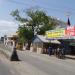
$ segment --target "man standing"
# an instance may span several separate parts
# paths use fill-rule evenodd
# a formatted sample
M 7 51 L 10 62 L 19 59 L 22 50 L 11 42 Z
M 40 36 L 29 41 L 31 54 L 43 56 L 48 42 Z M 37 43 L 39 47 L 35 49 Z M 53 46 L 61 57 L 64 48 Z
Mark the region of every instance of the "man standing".
M 49 46 L 48 51 L 49 56 L 52 55 L 52 47 Z
M 62 59 L 66 58 L 65 57 L 65 48 L 62 48 Z

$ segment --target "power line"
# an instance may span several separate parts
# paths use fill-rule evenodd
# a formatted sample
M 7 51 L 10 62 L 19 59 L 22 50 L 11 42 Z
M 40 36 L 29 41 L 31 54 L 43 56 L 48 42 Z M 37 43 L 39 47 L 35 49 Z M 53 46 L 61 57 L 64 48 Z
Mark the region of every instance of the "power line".
M 28 4 L 20 1 L 10 0 L 6 0 L 6 1 L 17 4 L 22 5 L 30 5 Z
M 68 11 L 62 10 L 58 8 L 53 8 L 47 7 L 39 6 L 39 8 L 46 9 L 54 11 L 61 13 L 65 13 L 70 12 L 71 14 L 75 14 L 75 11 L 72 9 L 70 9 L 74 11 Z M 24 2 L 12 0 L 6 0 L 9 2 L 21 5 L 25 5 L 23 6 L 27 5 L 27 6 L 31 4 L 29 4 Z M 36 6 L 38 6 L 37 4 Z M 36 1 L 35 0 L 35 2 L 36 2 Z

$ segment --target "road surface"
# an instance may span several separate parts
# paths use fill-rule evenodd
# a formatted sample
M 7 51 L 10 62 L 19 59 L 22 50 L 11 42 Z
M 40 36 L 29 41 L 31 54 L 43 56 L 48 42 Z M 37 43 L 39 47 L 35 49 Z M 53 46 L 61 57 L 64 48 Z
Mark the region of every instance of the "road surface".
M 0 75 L 20 75 L 13 66 L 9 63 L 7 61 L 4 56 L 0 53 Z
M 2 60 L 0 60 L 0 75 L 20 75 L 18 74 L 23 75 L 75 75 L 75 60 L 65 59 L 67 60 L 61 60 L 51 56 L 51 57 L 47 55 L 38 54 L 34 53 L 31 53 L 27 51 L 18 51 L 18 54 L 19 58 L 23 61 L 19 62 L 10 62 L 8 63 L 4 62 L 4 58 L 2 62 Z M 12 63 L 13 67 L 10 65 L 8 64 L 11 63 Z M 2 58 L 1 56 L 0 58 Z
M 34 72 L 36 74 L 30 74 L 33 75 L 42 75 L 40 74 L 47 75 L 75 75 L 75 60 L 65 59 L 67 60 L 61 60 L 54 57 L 51 57 L 43 55 L 35 54 L 24 52 L 18 52 L 19 56 L 19 58 L 25 62 L 26 63 L 30 65 L 29 70 L 33 71 L 30 73 Z M 31 68 L 35 67 L 34 68 L 34 69 Z

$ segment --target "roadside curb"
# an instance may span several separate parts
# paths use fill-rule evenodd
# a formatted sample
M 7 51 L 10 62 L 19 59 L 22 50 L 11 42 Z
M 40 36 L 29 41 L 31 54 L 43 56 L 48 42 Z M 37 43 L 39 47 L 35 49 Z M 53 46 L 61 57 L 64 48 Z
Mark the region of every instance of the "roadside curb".
M 11 52 L 7 50 L 0 48 L 0 52 L 8 59 L 10 60 L 11 54 Z
M 64 56 L 69 59 L 71 59 L 75 60 L 75 56 L 69 55 Z

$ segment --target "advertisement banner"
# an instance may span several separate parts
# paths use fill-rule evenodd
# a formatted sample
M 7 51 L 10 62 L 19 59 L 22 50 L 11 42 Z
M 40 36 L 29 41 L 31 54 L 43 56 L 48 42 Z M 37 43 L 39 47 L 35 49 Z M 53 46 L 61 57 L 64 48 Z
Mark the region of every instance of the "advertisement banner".
M 65 35 L 68 36 L 75 36 L 75 26 L 68 26 L 65 31 Z
M 63 28 L 58 29 L 54 30 L 46 31 L 46 36 L 48 39 L 53 38 L 62 38 L 65 34 L 65 29 Z

